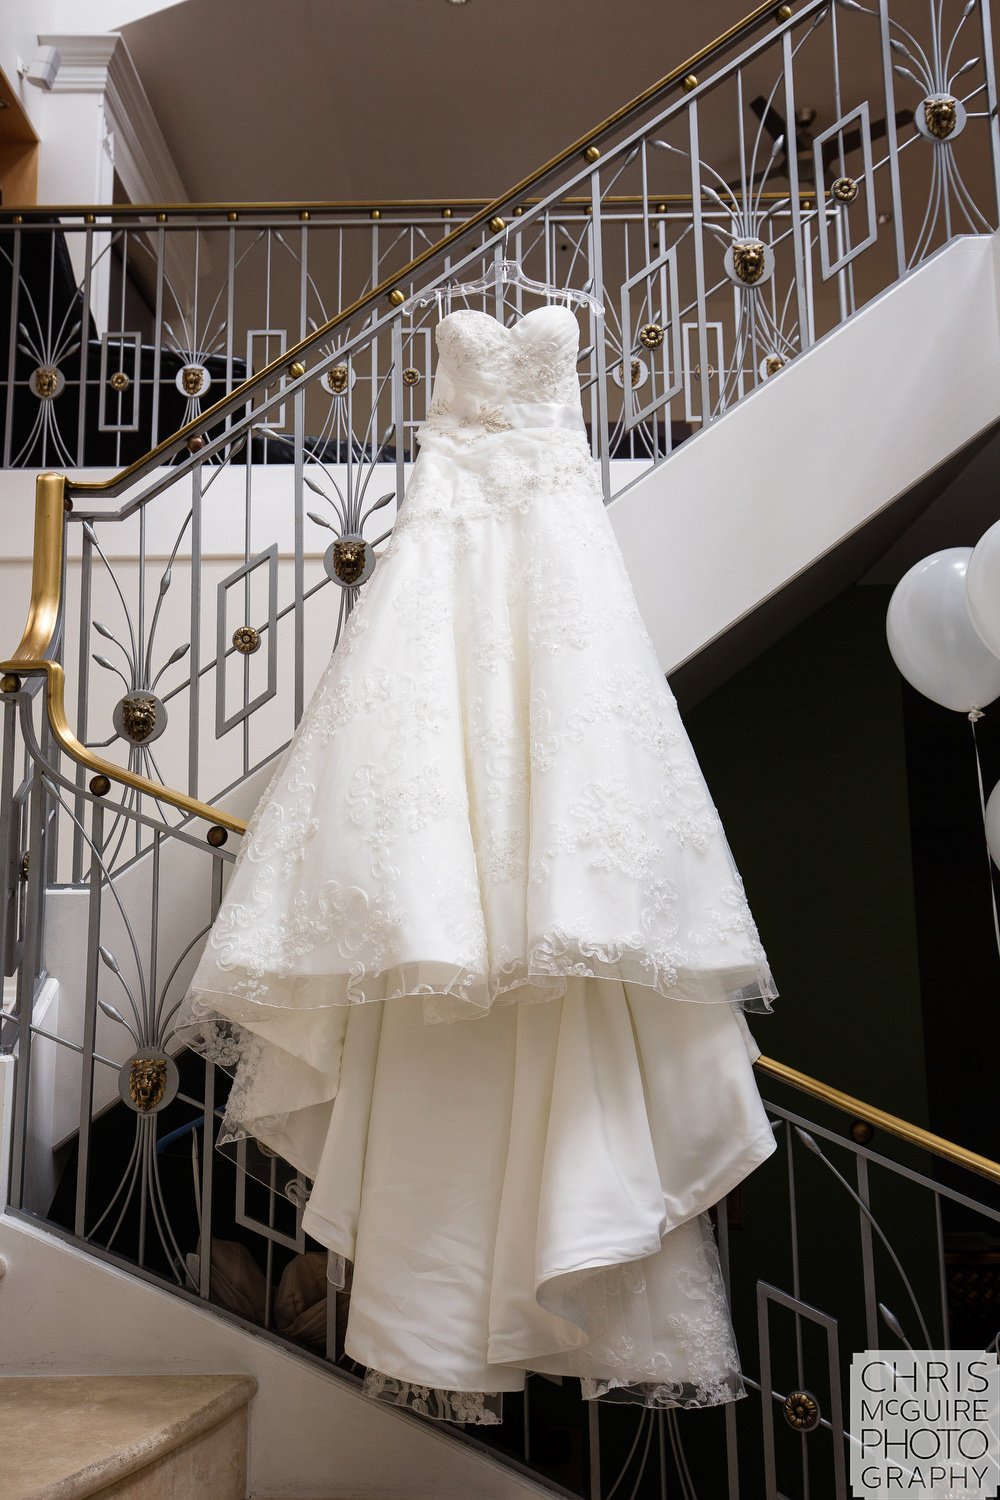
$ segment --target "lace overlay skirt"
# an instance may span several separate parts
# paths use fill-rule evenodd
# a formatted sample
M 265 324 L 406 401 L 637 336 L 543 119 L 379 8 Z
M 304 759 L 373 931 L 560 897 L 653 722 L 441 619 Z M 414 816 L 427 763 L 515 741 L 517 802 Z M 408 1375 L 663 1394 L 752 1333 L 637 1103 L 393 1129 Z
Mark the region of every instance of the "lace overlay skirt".
M 722 827 L 639 615 L 581 431 L 486 431 L 475 444 L 428 432 L 391 540 L 254 814 L 181 1010 L 190 1043 L 235 1074 L 222 1140 L 255 1136 L 311 1181 L 305 1229 L 354 1268 L 346 1352 L 367 1367 L 370 1393 L 454 1421 L 497 1421 L 500 1392 L 521 1387 L 526 1370 L 580 1377 L 585 1395 L 691 1407 L 733 1399 L 743 1391 L 706 1210 L 774 1149 L 752 1076 L 753 1044 L 742 1011 L 769 1009 L 775 988 Z

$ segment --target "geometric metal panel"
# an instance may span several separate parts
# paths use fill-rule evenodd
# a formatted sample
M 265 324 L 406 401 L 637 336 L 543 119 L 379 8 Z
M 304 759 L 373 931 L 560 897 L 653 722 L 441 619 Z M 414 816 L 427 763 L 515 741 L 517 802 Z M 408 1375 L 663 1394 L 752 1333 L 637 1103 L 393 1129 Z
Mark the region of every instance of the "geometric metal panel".
M 683 378 L 685 402 L 685 421 L 701 423 L 702 419 L 702 402 L 700 390 L 701 377 L 698 348 L 699 324 L 694 320 L 683 324 L 684 352 Z M 723 331 L 721 322 L 706 320 L 704 327 L 709 353 L 710 364 L 707 376 L 710 384 L 714 383 L 720 397 L 725 373 L 723 362 Z M 719 401 L 710 399 L 709 410 L 715 409 Z M 714 343 L 714 357 L 711 351 Z
M 683 383 L 678 289 L 677 248 L 676 244 L 645 266 L 621 285 L 621 337 L 624 365 L 628 365 L 633 354 L 630 291 L 641 282 L 645 282 L 649 308 L 658 306 L 663 336 L 659 349 L 661 392 L 644 406 L 638 407 L 635 387 L 630 379 L 623 378 L 624 416 L 627 431 L 668 403 L 681 392 Z M 651 369 L 650 389 L 655 392 L 657 387 L 655 349 L 648 351 Z M 655 279 L 659 284 L 657 297 L 653 298 L 651 285 Z
M 822 1425 L 829 1426 L 833 1442 L 835 1494 L 838 1500 L 847 1500 L 843 1416 L 840 1374 L 838 1327 L 836 1319 L 778 1288 L 757 1280 L 757 1310 L 760 1369 L 760 1388 L 766 1500 L 773 1500 L 780 1495 L 777 1485 L 774 1434 L 774 1409 L 776 1400 L 784 1400 L 784 1395 L 775 1392 L 772 1381 L 769 1306 L 772 1302 L 821 1327 L 826 1336 L 830 1403 L 829 1417 Z
M 287 329 L 247 329 L 246 350 L 246 368 L 248 372 L 256 372 L 284 353 L 287 346 Z M 273 428 L 280 428 L 286 426 L 286 414 L 284 405 L 273 409 L 267 414 L 266 425 Z M 282 389 L 287 377 L 283 375 L 281 379 Z M 274 340 L 278 347 L 271 347 Z
M 304 1203 L 286 1189 L 293 1184 L 302 1186 L 302 1179 L 289 1172 L 288 1164 L 272 1155 L 267 1163 L 268 1182 L 264 1184 L 260 1170 L 264 1157 L 257 1142 L 244 1138 L 236 1141 L 236 1193 L 234 1217 L 237 1225 L 254 1231 L 273 1244 L 282 1246 L 296 1253 L 305 1251 L 305 1238 L 302 1226 L 302 1215 Z M 252 1177 L 268 1190 L 268 1220 L 264 1221 L 251 1214 L 247 1206 L 246 1189 L 248 1177 Z M 275 1226 L 276 1199 L 295 1204 L 295 1236 L 284 1233 Z M 251 1154 L 255 1160 L 251 1171 L 248 1158 Z
M 141 334 L 137 332 L 104 332 L 101 339 L 98 428 L 101 432 L 131 432 L 139 429 L 141 358 Z M 108 412 L 109 406 L 114 419 L 109 419 Z
M 216 738 L 220 737 L 275 695 L 277 670 L 277 575 L 278 553 L 277 542 L 245 562 L 219 583 L 217 591 L 216 702 Z M 266 634 L 267 660 L 266 685 L 255 697 L 243 703 L 230 714 L 226 714 L 227 655 L 232 647 L 232 631 L 228 622 L 228 591 L 263 565 L 268 569 L 268 599 L 266 629 L 256 626 L 262 639 Z M 250 625 L 255 622 L 239 618 L 236 625 Z M 241 615 L 246 612 L 243 605 Z
M 849 201 L 836 202 L 836 214 L 830 215 L 822 207 L 818 215 L 822 279 L 828 279 L 842 269 L 877 239 L 877 231 L 869 109 L 866 101 L 814 138 L 813 149 L 817 183 L 824 182 L 823 146 L 827 141 L 848 131 L 855 122 L 859 125 L 864 165 L 859 177 L 843 179 L 858 196 L 864 192 L 867 215 L 866 235 L 859 243 L 849 244 Z M 843 237 L 839 251 L 832 257 L 829 241 L 831 220 Z

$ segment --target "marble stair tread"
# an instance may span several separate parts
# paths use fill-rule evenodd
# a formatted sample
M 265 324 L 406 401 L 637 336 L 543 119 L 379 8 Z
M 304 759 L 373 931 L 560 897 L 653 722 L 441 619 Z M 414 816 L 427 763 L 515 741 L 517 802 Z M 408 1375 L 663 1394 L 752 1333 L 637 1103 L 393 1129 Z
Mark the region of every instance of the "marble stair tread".
M 0 1431 L 3 1435 L 2 1500 L 81 1500 L 135 1473 L 221 1423 L 250 1402 L 256 1391 L 256 1380 L 244 1375 L 100 1376 L 0 1377 Z

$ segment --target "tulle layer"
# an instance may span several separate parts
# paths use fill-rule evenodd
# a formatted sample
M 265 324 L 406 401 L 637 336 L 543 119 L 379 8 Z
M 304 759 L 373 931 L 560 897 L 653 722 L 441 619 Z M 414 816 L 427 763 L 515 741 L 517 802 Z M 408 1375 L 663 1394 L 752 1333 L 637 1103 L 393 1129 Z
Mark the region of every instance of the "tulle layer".
M 218 988 L 191 987 L 180 1026 L 189 1045 L 197 1047 L 195 1035 L 202 1020 L 219 1015 L 244 1025 L 280 1019 L 294 1012 L 396 999 L 421 1000 L 424 1021 L 433 1023 L 480 1016 L 497 1004 L 544 1002 L 565 995 L 568 978 L 612 979 L 645 987 L 668 999 L 706 1003 L 730 1003 L 752 1012 L 770 1013 L 776 991 L 767 965 L 703 969 L 664 967 L 639 941 L 599 943 L 558 933 L 545 936 L 525 957 L 488 974 L 451 963 L 426 960 L 396 964 L 383 971 L 270 975 L 263 989 L 256 974 L 236 964 L 214 975 Z

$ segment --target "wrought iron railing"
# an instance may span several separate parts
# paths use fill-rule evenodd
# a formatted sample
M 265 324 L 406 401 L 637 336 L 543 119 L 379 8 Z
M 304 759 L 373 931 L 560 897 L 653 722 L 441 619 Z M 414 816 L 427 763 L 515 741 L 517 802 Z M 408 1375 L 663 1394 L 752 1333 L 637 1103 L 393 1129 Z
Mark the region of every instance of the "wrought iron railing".
M 958 232 L 984 232 L 997 222 L 998 129 L 989 6 L 928 4 L 917 35 L 913 5 L 807 4 L 760 8 L 715 44 L 435 245 L 436 216 L 399 213 L 393 246 L 342 283 L 314 277 L 321 234 L 386 234 L 384 221 L 268 220 L 132 215 L 42 226 L 23 213 L 5 229 L 12 328 L 4 388 L 4 461 L 73 467 L 88 460 L 92 432 L 112 440 L 111 480 L 52 474 L 39 480 L 32 607 L 22 641 L 3 672 L 2 947 L 17 993 L 0 1021 L 0 1044 L 19 1053 L 12 1202 L 81 1242 L 187 1294 L 225 1304 L 327 1360 L 338 1358 L 336 1302 L 323 1303 L 306 1332 L 281 1324 L 280 1275 L 310 1251 L 300 1230 L 301 1183 L 257 1188 L 220 1162 L 211 1145 L 221 1079 L 178 1049 L 172 1017 L 221 894 L 230 847 L 268 767 L 284 745 L 389 530 L 427 403 L 433 320 L 402 307 L 411 292 L 485 272 L 511 252 L 532 276 L 590 286 L 607 310 L 589 326 L 579 367 L 585 415 L 609 500 L 666 459 L 677 439 L 715 420 Z M 499 1440 L 524 1440 L 517 1454 L 575 1493 L 665 1495 L 675 1468 L 681 1493 L 775 1494 L 789 1461 L 837 1494 L 845 1443 L 833 1365 L 811 1347 L 812 1329 L 853 1349 L 879 1331 L 879 1300 L 905 1335 L 947 1337 L 957 1315 L 944 1294 L 964 1214 L 978 1223 L 983 1255 L 996 1254 L 998 1167 L 809 1083 L 809 1118 L 787 1101 L 777 1080 L 773 1114 L 786 1146 L 719 1217 L 745 1359 L 765 1397 L 718 1415 L 726 1441 L 702 1444 L 673 1417 L 581 1409 L 566 1392 L 536 1380 Z M 21 300 L 30 245 L 56 255 L 60 237 L 81 239 L 83 268 L 67 316 Z M 815 1220 L 837 1197 L 857 1227 L 858 1277 L 823 1277 Z M 803 73 L 835 103 L 830 125 L 783 148 L 771 110 L 794 122 Z M 796 1384 L 817 1396 L 819 1422 L 789 1456 L 780 1408 Z M 153 324 L 132 320 L 127 271 L 137 257 L 152 265 Z M 933 1234 L 908 1241 L 900 1205 L 912 1190 L 930 1205 Z M 204 309 L 170 345 L 168 303 L 179 286 Z M 88 324 L 100 265 L 117 257 L 99 327 Z M 269 269 L 279 247 L 292 274 L 280 313 Z M 865 1124 L 903 1136 L 899 1154 L 865 1140 Z M 538 1443 L 563 1433 L 566 1463 L 543 1462 Z M 265 264 L 243 306 L 241 279 L 259 255 Z M 187 405 L 172 417 L 161 393 L 169 382 Z M 790 1341 L 771 1333 L 771 1314 L 792 1319 Z M 53 942 L 70 932 L 74 962 L 60 962 Z M 803 1180 L 816 1192 L 803 1211 Z

